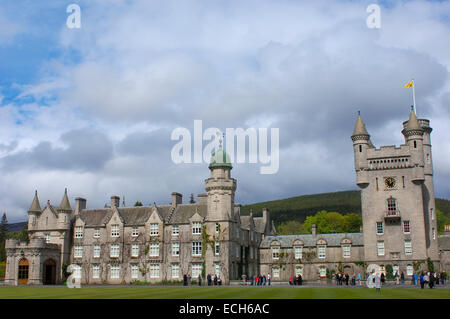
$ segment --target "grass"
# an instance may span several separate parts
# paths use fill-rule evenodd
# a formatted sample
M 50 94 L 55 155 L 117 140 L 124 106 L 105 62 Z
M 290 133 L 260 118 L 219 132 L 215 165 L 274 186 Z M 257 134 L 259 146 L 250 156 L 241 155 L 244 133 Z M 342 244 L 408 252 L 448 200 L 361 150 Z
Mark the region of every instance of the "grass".
M 276 287 L 164 287 L 83 287 L 78 289 L 63 287 L 32 287 L 0 287 L 0 299 L 124 299 L 145 299 L 149 298 L 160 299 L 381 299 L 450 299 L 450 289 L 426 289 L 422 290 L 417 288 L 383 288 L 380 293 L 368 288 L 340 288 Z

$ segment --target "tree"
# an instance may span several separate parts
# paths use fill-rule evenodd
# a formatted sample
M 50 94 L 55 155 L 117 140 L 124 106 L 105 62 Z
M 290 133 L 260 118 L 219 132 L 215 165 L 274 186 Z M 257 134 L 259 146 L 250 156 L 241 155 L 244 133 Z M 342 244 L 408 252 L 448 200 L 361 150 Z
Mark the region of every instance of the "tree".
M 192 192 L 190 196 L 190 202 L 189 200 L 190 204 L 195 204 L 194 196 Z
M 143 206 L 142 202 L 138 201 L 136 201 L 137 202 L 133 205 L 136 207 L 141 206 Z
M 437 224 L 438 228 L 438 232 L 439 234 L 443 234 L 445 226 L 446 225 L 450 225 L 450 217 L 445 215 L 444 214 L 443 212 L 438 209 L 436 209 Z
M 280 235 L 298 234 L 302 234 L 305 232 L 304 231 L 302 223 L 298 221 L 292 220 L 278 225 L 277 229 L 277 233 Z
M 8 223 L 6 215 L 6 213 L 4 213 L 2 217 L 1 223 L 0 226 L 0 262 L 2 262 L 6 260 L 6 254 L 5 243 L 8 233 Z

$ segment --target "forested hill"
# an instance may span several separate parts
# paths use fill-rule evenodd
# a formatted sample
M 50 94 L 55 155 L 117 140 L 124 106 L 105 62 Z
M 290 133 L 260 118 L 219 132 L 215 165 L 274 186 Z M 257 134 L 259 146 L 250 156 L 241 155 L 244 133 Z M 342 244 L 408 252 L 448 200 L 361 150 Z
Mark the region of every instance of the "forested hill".
M 303 223 L 307 216 L 314 215 L 319 211 L 324 210 L 331 212 L 338 212 L 342 214 L 355 213 L 361 215 L 361 208 L 360 191 L 339 191 L 341 192 L 326 193 L 298 196 L 279 200 L 243 205 L 241 209 L 241 214 L 246 215 L 252 211 L 254 216 L 260 216 L 262 213 L 262 208 L 265 207 L 270 210 L 270 214 L 276 225 L 292 220 L 296 220 Z M 450 201 L 443 199 L 436 199 L 436 203 L 437 209 L 441 211 L 446 217 L 450 218 Z

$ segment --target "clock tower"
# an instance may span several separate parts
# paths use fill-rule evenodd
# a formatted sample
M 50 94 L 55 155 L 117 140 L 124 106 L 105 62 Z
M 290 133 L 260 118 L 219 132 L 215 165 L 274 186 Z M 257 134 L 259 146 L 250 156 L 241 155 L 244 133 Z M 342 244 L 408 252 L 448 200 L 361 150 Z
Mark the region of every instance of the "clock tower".
M 354 149 L 356 183 L 361 189 L 361 197 L 365 261 L 369 264 L 377 264 L 383 268 L 388 264 L 392 265 L 395 271 L 407 273 L 411 268 L 414 261 L 430 259 L 435 263 L 439 262 L 437 243 L 437 228 L 433 182 L 433 176 L 430 135 L 432 130 L 429 124 L 429 120 L 417 118 L 412 108 L 408 121 L 404 121 L 402 132 L 405 138 L 405 144 L 398 146 L 391 145 L 378 148 L 374 147 L 361 116 L 358 116 L 352 138 Z

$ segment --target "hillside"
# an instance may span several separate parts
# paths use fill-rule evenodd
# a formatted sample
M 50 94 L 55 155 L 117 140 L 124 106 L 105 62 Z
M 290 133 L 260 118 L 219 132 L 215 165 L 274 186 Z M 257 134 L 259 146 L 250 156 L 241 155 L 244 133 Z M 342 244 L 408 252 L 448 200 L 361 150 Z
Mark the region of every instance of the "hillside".
M 242 206 L 241 211 L 242 215 L 248 215 L 251 210 L 256 217 L 262 215 L 262 208 L 265 207 L 270 210 L 272 218 L 276 225 L 292 220 L 296 220 L 303 223 L 307 216 L 313 215 L 322 210 L 338 212 L 342 214 L 354 213 L 361 214 L 361 210 L 360 191 L 341 191 L 339 192 L 327 193 L 299 196 L 278 200 L 251 204 Z M 450 217 L 450 201 L 436 198 L 436 208 L 443 212 L 444 216 Z

